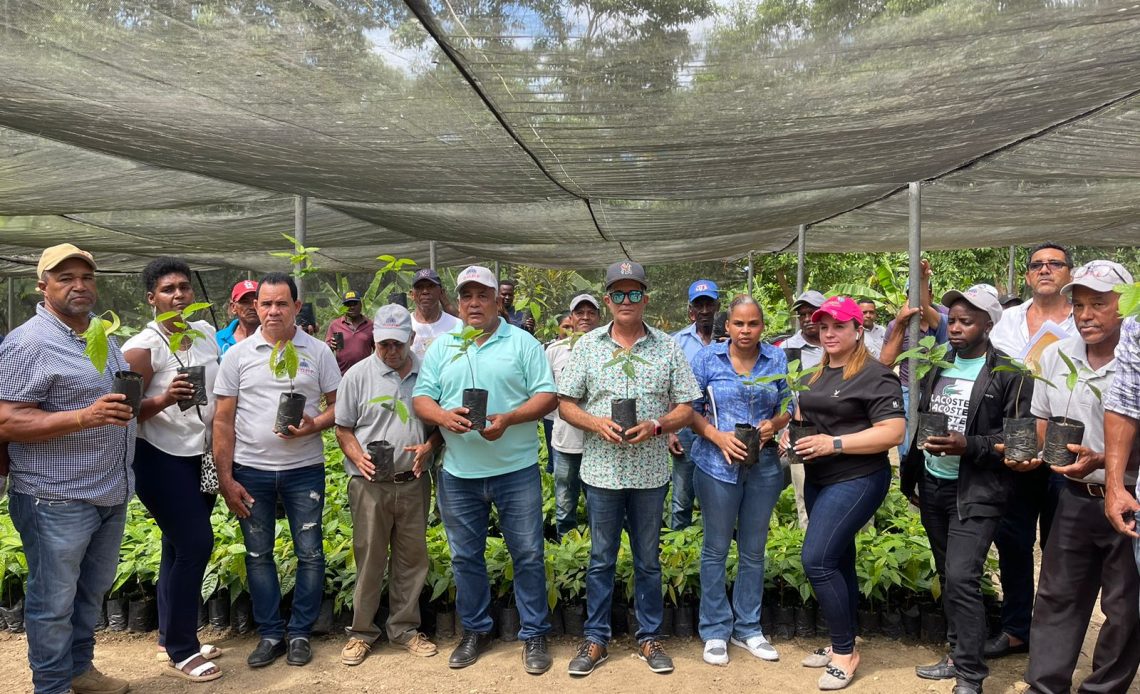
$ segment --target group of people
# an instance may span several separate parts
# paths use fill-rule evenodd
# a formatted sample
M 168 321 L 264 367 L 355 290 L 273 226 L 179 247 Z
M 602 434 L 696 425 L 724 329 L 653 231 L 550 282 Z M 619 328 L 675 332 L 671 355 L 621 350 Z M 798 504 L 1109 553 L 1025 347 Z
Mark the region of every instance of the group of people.
M 279 273 L 237 283 L 231 294 L 232 323 L 221 331 L 180 316 L 195 301 L 189 266 L 173 257 L 152 260 L 141 276 L 155 319 L 120 347 L 113 337 L 103 364 L 91 362 L 84 337 L 97 299 L 95 258 L 67 243 L 44 251 L 37 269 L 43 300 L 35 316 L 0 343 L 0 436 L 10 456 L 10 511 L 28 558 L 25 616 L 36 693 L 122 693 L 130 684 L 93 667 L 93 627 L 115 571 L 128 501 L 136 493 L 164 533 L 158 590 L 160 647 L 166 674 L 196 682 L 218 679 L 220 648 L 198 642 L 199 586 L 213 547 L 211 477 L 240 526 L 259 643 L 246 660 L 250 667 L 308 664 L 325 574 L 322 533 L 326 465 L 320 432 L 333 427 L 347 473 L 357 569 L 353 619 L 340 660 L 351 667 L 363 663 L 381 638 L 420 657 L 438 653 L 420 627 L 418 600 L 428 571 L 426 525 L 433 487 L 451 552 L 462 637 L 447 661 L 451 668 L 469 667 L 494 643 L 485 548 L 492 511 L 512 559 L 524 670 L 537 676 L 551 669 L 537 424 L 546 418 L 560 536 L 577 527 L 579 496 L 584 493 L 591 546 L 586 578 L 586 632 L 566 670 L 585 677 L 608 658 L 616 560 L 625 529 L 633 558 L 637 655 L 656 674 L 674 670 L 660 637 L 663 611 L 659 540 L 667 491 L 673 489 L 669 526 L 687 527 L 698 505 L 703 529 L 699 631 L 706 663 L 727 665 L 731 646 L 764 661 L 780 657 L 760 628 L 767 530 L 790 463 L 804 535 L 802 562 L 828 626 L 830 644 L 809 654 L 802 664 L 821 669 L 820 690 L 844 689 L 857 672 L 855 534 L 872 519 L 893 481 L 888 451 L 900 446 L 902 491 L 919 506 L 942 584 L 950 650 L 942 662 L 915 670 L 923 679 L 955 679 L 955 694 L 981 692 L 988 658 L 1028 649 L 1031 692 L 1067 692 L 1096 596 L 1107 616 L 1083 689 L 1123 692 L 1140 663 L 1140 584 L 1133 552 L 1137 434 L 1140 428 L 1140 327 L 1119 317 L 1116 288 L 1134 280 L 1124 267 L 1103 259 L 1074 269 L 1067 250 L 1048 243 L 1031 250 L 1026 278 L 1034 297 L 1004 311 L 995 289 L 983 284 L 932 299 L 931 267 L 924 263 L 920 307 L 904 306 L 884 330 L 871 303 L 808 291 L 792 303 L 801 329 L 779 347 L 763 342 L 764 311 L 748 294 L 722 298 L 716 283 L 700 278 L 688 290 L 691 325 L 672 336 L 644 322 L 652 288 L 642 265 L 622 260 L 606 269 L 603 298 L 574 296 L 564 318 L 567 335 L 544 347 L 533 336 L 534 318 L 512 307 L 514 286 L 477 265 L 457 275 L 454 307 L 436 271 L 422 268 L 412 277 L 412 311 L 392 302 L 365 316 L 361 296 L 349 291 L 323 342 L 297 326 L 298 294 L 292 277 Z M 1042 439 L 1051 418 L 1077 419 L 1086 427 L 1073 464 L 1061 467 L 1005 459 L 1002 421 L 1033 413 Z M 913 347 L 905 325 L 917 313 L 923 333 L 951 346 L 947 359 L 910 394 L 894 368 L 896 356 Z M 997 543 L 1005 599 L 1002 634 L 988 641 L 980 588 L 986 554 Z M 289 622 L 283 619 L 274 547 L 277 504 L 284 506 L 297 562 Z M 914 397 L 920 411 L 947 415 L 947 435 L 906 441 L 907 400 Z M 1013 366 L 1044 327 L 1064 337 L 1039 355 L 1039 382 Z M 141 374 L 144 394 L 137 414 L 111 386 L 115 371 Z M 282 427 L 275 417 L 283 392 L 306 397 L 301 422 Z M 730 600 L 724 576 L 732 539 L 738 543 L 738 575 Z M 1044 560 L 1034 602 L 1032 551 L 1040 521 Z M 297 356 L 295 375 L 272 368 L 290 343 Z M 375 625 L 385 575 L 390 576 L 388 621 Z M 789 358 L 807 369 L 802 389 L 788 384 Z M 486 391 L 484 414 L 464 405 L 469 388 Z M 632 423 L 615 416 L 614 400 L 636 401 Z M 204 380 L 196 387 L 185 372 L 204 366 Z M 1082 370 L 1080 379 L 1065 379 L 1069 363 Z

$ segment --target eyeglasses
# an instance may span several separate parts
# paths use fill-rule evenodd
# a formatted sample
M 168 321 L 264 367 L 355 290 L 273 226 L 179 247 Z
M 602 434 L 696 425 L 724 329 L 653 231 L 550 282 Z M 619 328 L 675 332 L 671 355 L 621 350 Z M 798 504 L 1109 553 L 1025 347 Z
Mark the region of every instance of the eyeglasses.
M 1072 274 L 1073 279 L 1075 280 L 1090 276 L 1100 279 L 1103 279 L 1111 274 L 1120 279 L 1122 283 L 1130 283 L 1120 272 L 1110 265 L 1102 263 L 1092 263 L 1078 268 Z
M 608 296 L 614 304 L 622 304 L 628 298 L 630 304 L 639 304 L 643 299 L 645 293 L 641 290 L 636 290 L 624 291 L 617 290 L 609 292 Z
M 1043 269 L 1046 265 L 1053 271 L 1059 271 L 1062 269 L 1072 267 L 1069 264 L 1061 260 L 1052 259 L 1045 261 L 1033 261 L 1029 263 L 1027 267 L 1030 272 L 1038 272 Z

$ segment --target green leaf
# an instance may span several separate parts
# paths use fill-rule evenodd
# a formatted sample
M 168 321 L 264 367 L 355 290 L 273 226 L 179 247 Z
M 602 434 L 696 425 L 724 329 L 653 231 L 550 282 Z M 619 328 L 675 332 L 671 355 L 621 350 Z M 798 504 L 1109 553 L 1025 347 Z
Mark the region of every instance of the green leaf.
M 1123 317 L 1129 317 L 1140 318 L 1140 282 L 1127 285 L 1122 285 L 1114 287 L 1114 291 L 1120 294 L 1118 306 L 1119 314 Z

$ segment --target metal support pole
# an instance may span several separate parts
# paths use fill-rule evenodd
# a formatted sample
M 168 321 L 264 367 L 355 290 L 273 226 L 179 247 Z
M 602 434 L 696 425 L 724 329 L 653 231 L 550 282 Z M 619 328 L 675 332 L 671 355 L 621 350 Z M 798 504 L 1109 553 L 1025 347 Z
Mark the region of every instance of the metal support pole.
M 500 263 L 496 260 L 494 263 L 494 273 L 497 281 L 501 281 L 502 278 L 500 272 Z
M 806 234 L 807 226 L 801 224 L 798 229 L 797 252 L 797 262 L 796 291 L 797 297 L 805 291 L 805 266 L 806 244 Z
M 302 195 L 295 195 L 295 231 L 294 235 L 300 245 L 304 246 L 306 243 L 307 221 L 307 197 Z M 304 301 L 304 284 L 301 272 L 306 269 L 299 263 L 294 265 L 293 272 L 298 291 L 298 301 Z
M 747 274 L 747 292 L 749 296 L 754 296 L 754 275 L 753 252 L 751 249 L 748 253 Z
M 1010 296 L 1019 294 L 1016 288 L 1016 246 L 1010 246 L 1009 251 L 1007 286 L 1007 292 Z
M 10 275 L 7 279 L 7 333 L 12 333 L 14 322 L 14 277 Z
M 919 341 L 921 314 L 922 279 L 921 264 L 921 191 L 919 182 L 909 182 L 909 285 L 908 300 L 911 307 L 921 307 L 911 318 L 907 327 L 910 348 L 917 346 Z M 917 370 L 917 361 L 912 357 L 908 362 L 908 374 L 907 385 L 909 392 L 909 401 L 907 411 L 908 424 L 906 436 L 908 441 L 912 438 L 914 429 L 917 425 L 917 413 L 919 401 Z
M 436 269 L 437 261 L 437 255 L 436 242 L 433 240 L 429 242 L 429 267 L 434 270 Z

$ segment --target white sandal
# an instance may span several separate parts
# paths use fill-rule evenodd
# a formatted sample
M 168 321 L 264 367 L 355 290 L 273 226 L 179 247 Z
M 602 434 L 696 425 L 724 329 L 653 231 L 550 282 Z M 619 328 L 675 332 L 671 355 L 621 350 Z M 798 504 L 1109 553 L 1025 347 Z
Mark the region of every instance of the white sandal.
M 210 659 L 219 658 L 224 655 L 225 651 L 220 647 L 210 644 L 202 644 L 199 653 L 203 658 Z M 165 663 L 170 661 L 170 655 L 163 649 L 156 652 L 156 661 Z
M 194 659 L 203 657 L 200 653 L 194 655 L 179 663 L 173 663 L 164 670 L 164 674 L 185 679 L 192 682 L 206 682 L 218 679 L 223 674 L 212 661 L 206 660 L 201 664 L 193 668 L 188 673 L 185 669 Z

